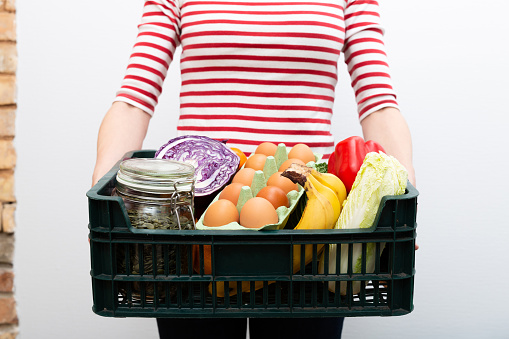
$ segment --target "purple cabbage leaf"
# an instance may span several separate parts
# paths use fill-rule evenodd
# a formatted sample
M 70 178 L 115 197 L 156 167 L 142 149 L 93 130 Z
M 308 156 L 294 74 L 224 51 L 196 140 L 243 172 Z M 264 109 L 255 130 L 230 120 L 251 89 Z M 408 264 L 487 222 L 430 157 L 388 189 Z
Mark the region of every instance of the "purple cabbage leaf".
M 171 139 L 156 152 L 155 158 L 168 159 L 190 163 L 195 167 L 196 180 L 195 189 L 195 196 L 205 196 L 221 189 L 237 171 L 239 165 L 240 159 L 233 151 L 222 142 L 203 136 L 191 135 L 186 136 L 182 136 Z

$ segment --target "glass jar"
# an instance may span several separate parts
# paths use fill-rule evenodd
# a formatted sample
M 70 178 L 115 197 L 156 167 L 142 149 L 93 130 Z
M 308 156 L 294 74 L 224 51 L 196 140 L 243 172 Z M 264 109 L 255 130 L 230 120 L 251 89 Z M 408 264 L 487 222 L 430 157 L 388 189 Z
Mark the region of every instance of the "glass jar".
M 195 223 L 193 214 L 195 173 L 194 166 L 183 162 L 161 159 L 134 158 L 122 161 L 116 178 L 117 182 L 115 193 L 122 198 L 128 213 L 132 226 L 139 229 L 195 229 Z
M 138 229 L 165 230 L 183 230 L 195 228 L 194 211 L 194 197 L 195 169 L 192 165 L 182 162 L 163 159 L 141 158 L 135 158 L 122 161 L 116 177 L 116 186 L 113 194 L 122 197 L 132 226 Z M 188 274 L 188 244 L 145 244 L 133 243 L 131 244 L 119 244 L 116 250 L 118 273 L 132 276 L 155 275 L 177 275 Z M 156 297 L 161 300 L 167 297 L 174 298 L 180 293 L 185 296 L 186 291 L 178 289 L 175 285 L 164 283 L 149 283 L 141 281 L 133 281 L 120 288 L 120 293 L 130 302 L 150 302 Z

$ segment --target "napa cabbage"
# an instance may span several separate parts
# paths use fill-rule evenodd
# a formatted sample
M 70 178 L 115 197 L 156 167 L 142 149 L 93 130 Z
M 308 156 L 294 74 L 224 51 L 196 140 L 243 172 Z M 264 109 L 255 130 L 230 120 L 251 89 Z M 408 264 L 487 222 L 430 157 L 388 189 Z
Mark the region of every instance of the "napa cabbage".
M 406 169 L 399 163 L 397 159 L 382 152 L 370 152 L 366 156 L 343 206 L 341 213 L 335 226 L 336 229 L 347 229 L 368 228 L 373 226 L 382 198 L 388 195 L 400 195 L 405 193 L 408 177 Z M 349 258 L 348 244 L 341 244 L 339 249 L 341 253 L 340 273 L 347 273 L 349 260 L 352 260 L 352 273 L 361 273 L 362 263 L 362 244 L 358 243 L 353 245 L 352 259 Z M 366 273 L 373 273 L 375 265 L 376 245 L 369 242 L 366 247 Z M 329 254 L 329 273 L 336 274 L 336 254 L 337 248 L 336 244 L 331 244 Z M 353 295 L 360 292 L 360 281 L 353 281 Z M 347 286 L 346 282 L 340 282 L 340 294 L 345 296 Z M 329 290 L 335 291 L 334 282 L 329 282 Z M 381 243 L 380 253 L 386 244 Z

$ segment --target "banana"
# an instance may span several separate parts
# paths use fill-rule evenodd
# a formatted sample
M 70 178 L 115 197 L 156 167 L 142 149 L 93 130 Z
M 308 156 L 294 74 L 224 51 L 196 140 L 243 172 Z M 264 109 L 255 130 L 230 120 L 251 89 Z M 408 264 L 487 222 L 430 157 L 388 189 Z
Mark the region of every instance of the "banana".
M 325 185 L 324 185 L 320 182 L 319 182 L 312 174 L 307 177 L 311 182 L 316 189 L 329 200 L 333 208 L 334 214 L 334 224 L 335 224 L 339 216 L 341 209 L 341 205 L 337 195 L 336 194 L 332 189 Z
M 335 224 L 336 220 L 334 220 L 334 208 L 332 202 L 328 199 L 326 195 L 322 194 L 313 183 L 309 169 L 307 166 L 294 163 L 287 169 L 281 175 L 290 179 L 292 182 L 300 184 L 304 189 L 308 199 L 301 218 L 295 229 L 331 229 Z
M 216 295 L 219 297 L 225 297 L 225 283 L 219 280 L 216 284 Z M 229 286 L 228 295 L 233 296 L 239 293 L 237 286 L 237 281 L 230 281 Z M 242 281 L 240 294 L 241 293 L 250 291 L 250 285 L 251 287 L 250 281 Z M 263 281 L 255 281 L 254 291 L 255 291 L 263 287 Z M 209 294 L 212 294 L 212 283 L 210 283 L 208 287 Z M 269 281 L 268 284 L 274 283 L 273 281 Z
M 299 184 L 304 188 L 308 199 L 301 218 L 295 229 L 332 229 L 336 222 L 334 208 L 330 200 L 313 185 L 313 179 L 310 179 L 311 175 L 306 166 L 292 164 L 282 175 Z M 294 245 L 293 256 L 293 272 L 299 272 L 301 265 L 301 245 Z M 305 265 L 311 262 L 313 254 L 312 248 L 313 244 L 308 244 L 304 246 L 305 256 Z M 323 250 L 323 244 L 318 244 L 318 254 Z
M 302 170 L 310 174 L 323 185 L 327 186 L 329 188 L 334 191 L 334 192 L 338 198 L 341 208 L 342 208 L 343 203 L 346 199 L 347 195 L 346 189 L 344 183 L 335 175 L 331 173 L 324 173 L 318 172 L 315 168 L 307 167 L 304 169 L 302 166 Z
M 331 173 L 320 173 L 315 169 L 311 169 L 311 175 L 316 178 L 319 182 L 333 190 L 337 196 L 342 210 L 343 203 L 346 199 L 347 195 L 346 189 L 344 183 L 335 175 Z

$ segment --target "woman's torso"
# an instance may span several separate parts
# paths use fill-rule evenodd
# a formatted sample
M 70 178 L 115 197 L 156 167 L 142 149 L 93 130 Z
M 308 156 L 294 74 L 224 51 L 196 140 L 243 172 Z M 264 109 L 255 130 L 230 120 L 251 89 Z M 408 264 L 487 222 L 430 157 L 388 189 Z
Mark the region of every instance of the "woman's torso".
M 301 1 L 199 1 L 181 0 L 180 5 L 180 40 L 182 51 L 180 64 L 182 76 L 180 114 L 178 134 L 201 134 L 217 139 L 227 139 L 230 145 L 249 153 L 263 140 L 290 145 L 302 142 L 307 143 L 318 153 L 329 154 L 334 144 L 330 130 L 334 99 L 334 91 L 337 81 L 337 62 L 344 43 L 345 28 L 344 17 L 344 1 L 321 0 Z

